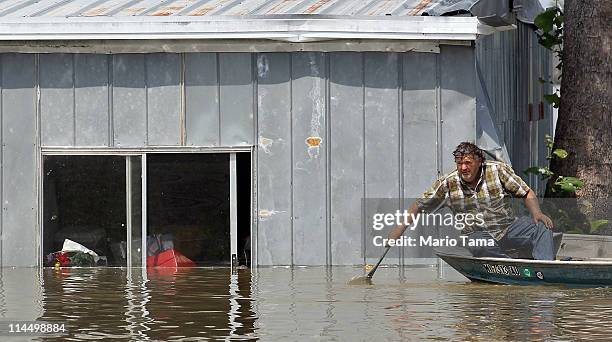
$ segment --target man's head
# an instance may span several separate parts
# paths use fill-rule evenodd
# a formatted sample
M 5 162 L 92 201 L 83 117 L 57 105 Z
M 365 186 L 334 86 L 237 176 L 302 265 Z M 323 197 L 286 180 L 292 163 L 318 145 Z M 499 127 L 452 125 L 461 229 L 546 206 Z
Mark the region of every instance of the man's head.
M 483 151 L 474 144 L 469 142 L 462 142 L 457 147 L 453 153 L 457 167 L 457 170 L 461 178 L 467 183 L 475 183 L 478 179 L 479 173 L 481 166 L 485 159 Z

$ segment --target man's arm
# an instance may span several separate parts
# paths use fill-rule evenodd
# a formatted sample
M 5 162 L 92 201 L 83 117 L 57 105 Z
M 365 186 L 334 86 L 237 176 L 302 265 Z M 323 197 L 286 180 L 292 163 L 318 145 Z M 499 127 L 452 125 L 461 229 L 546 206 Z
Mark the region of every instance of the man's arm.
M 408 226 L 406 225 L 399 225 L 389 233 L 388 238 L 391 239 L 397 239 L 401 237 L 405 230 Z M 408 225 L 412 224 L 412 218 L 416 216 L 416 215 L 419 211 L 419 209 L 416 201 L 411 204 L 411 205 L 408 210 L 408 217 L 407 221 Z
M 525 197 L 524 196 L 524 201 L 525 205 L 531 214 L 535 223 L 542 222 L 549 229 L 553 229 L 553 223 L 551 219 L 547 216 L 541 212 L 538 201 L 537 197 L 533 190 L 529 189 L 529 191 Z
M 444 178 L 442 178 L 435 181 L 431 188 L 424 192 L 422 196 L 411 204 L 408 211 L 407 225 L 399 225 L 389 233 L 388 238 L 391 239 L 397 239 L 401 237 L 407 227 L 413 223 L 413 218 L 421 211 L 430 211 L 435 208 L 439 208 L 446 199 L 446 195 L 448 192 L 448 186 Z

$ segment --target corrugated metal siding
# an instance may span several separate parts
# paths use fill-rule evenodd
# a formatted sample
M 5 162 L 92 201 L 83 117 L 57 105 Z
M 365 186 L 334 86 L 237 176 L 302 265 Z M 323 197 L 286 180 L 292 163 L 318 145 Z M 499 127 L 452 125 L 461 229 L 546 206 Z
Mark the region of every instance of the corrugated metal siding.
M 293 186 L 292 190 L 293 234 L 292 240 L 293 246 L 293 263 L 300 265 L 320 265 L 326 263 L 327 239 L 327 180 L 327 171 L 328 163 L 326 147 L 329 143 L 327 132 L 327 93 L 326 84 L 328 60 L 325 54 L 309 52 L 292 54 L 292 92 L 291 96 L 292 110 L 292 135 L 291 139 L 292 149 L 292 170 Z M 265 194 L 265 189 L 259 188 L 260 196 Z M 260 130 L 259 134 L 266 134 Z
M 518 30 L 500 32 L 481 38 L 476 45 L 476 54 L 485 79 L 486 89 L 493 105 L 492 117 L 506 146 L 515 171 L 535 189 L 542 193 L 545 185 L 537 177 L 524 175 L 523 171 L 531 166 L 546 165 L 546 148 L 544 144 L 544 135 L 553 133 L 552 107 L 543 99 L 544 95 L 552 93 L 551 85 L 538 80 L 551 80 L 552 57 L 550 52 L 538 44 L 537 37 L 531 27 L 518 22 Z M 541 105 L 544 116 L 540 118 Z M 529 112 L 531 106 L 531 121 Z
M 291 223 L 293 214 L 292 197 L 293 170 L 292 135 L 292 57 L 290 53 L 269 53 L 257 55 L 257 126 L 258 130 L 257 177 L 257 191 L 258 247 L 258 258 L 260 264 L 277 265 L 288 265 L 292 263 L 293 247 L 293 228 Z
M 241 146 L 253 144 L 253 88 L 251 54 L 203 54 L 185 54 L 184 64 L 181 54 L 123 54 L 111 56 L 83 54 L 40 54 L 41 132 L 43 147 L 115 147 L 178 146 Z M 186 141 L 180 136 L 185 129 Z M 185 81 L 181 80 L 184 68 Z
M 109 146 L 109 126 L 110 119 L 109 102 L 109 92 L 108 88 L 109 80 L 109 57 L 104 55 L 78 54 L 74 56 L 74 75 L 75 89 L 74 93 L 75 131 L 75 140 L 74 144 L 77 146 Z
M 275 70 L 270 66 L 271 61 L 280 58 L 278 54 L 259 54 L 258 59 L 259 80 L 266 80 L 266 86 L 258 85 L 259 146 L 258 181 L 259 223 L 258 230 L 258 264 L 263 265 L 278 264 L 281 259 L 288 264 L 323 264 L 328 257 L 332 264 L 358 264 L 372 260 L 365 255 L 377 255 L 379 251 L 371 250 L 370 233 L 361 217 L 361 198 L 397 197 L 402 193 L 413 197 L 428 188 L 439 172 L 450 171 L 452 164 L 438 165 L 439 151 L 448 151 L 460 141 L 474 139 L 475 98 L 472 48 L 444 48 L 441 54 L 341 53 L 323 54 L 295 53 L 291 59 L 291 74 L 287 74 L 287 66 Z M 438 150 L 436 134 L 438 105 L 444 119 L 448 121 L 448 128 L 443 128 L 442 147 Z M 289 84 L 272 88 L 268 83 L 274 71 L 279 79 L 289 79 Z M 390 264 L 401 262 L 397 250 L 385 261 Z M 288 111 L 288 117 L 270 110 L 278 106 Z M 405 258 L 423 256 L 423 251 L 412 251 Z M 280 158 L 291 159 L 290 169 Z M 461 65 L 468 69 L 456 68 L 457 60 L 463 60 Z M 270 250 L 271 246 L 279 250 L 279 255 Z M 322 145 L 317 147 L 308 145 L 318 142 Z M 313 136 L 322 139 L 308 141 Z M 290 187 L 289 197 L 285 191 Z
M 362 197 L 413 197 L 425 190 L 439 173 L 451 170 L 449 150 L 462 140 L 473 139 L 475 114 L 473 48 L 443 46 L 440 53 L 294 53 L 228 54 L 224 53 L 97 55 L 2 55 L 3 79 L 3 196 L 10 201 L 4 212 L 3 229 L 7 236 L 29 254 L 25 261 L 14 257 L 6 264 L 37 263 L 30 253 L 36 248 L 36 225 L 36 81 L 19 75 L 40 75 L 40 110 L 42 147 L 154 147 L 159 145 L 218 147 L 257 145 L 257 182 L 258 264 L 263 265 L 286 265 L 359 264 L 364 262 L 370 237 L 360 213 Z M 393 264 L 402 263 L 401 257 L 395 249 L 386 262 Z M 27 240 L 22 239 L 24 229 L 31 229 Z M 38 70 L 32 61 L 42 59 Z M 415 250 L 408 258 L 422 255 Z M 368 255 L 377 255 L 378 251 L 368 251 Z M 181 139 L 180 132 L 185 132 L 186 139 Z
M 37 220 L 37 157 L 38 141 L 36 128 L 37 124 L 36 90 L 37 76 L 36 60 L 37 56 L 33 55 L 1 54 L 1 118 L 2 125 L 1 134 L 2 143 L 1 162 L 1 196 L 2 200 L 1 245 L 1 260 L 2 266 L 29 266 L 36 265 L 38 261 L 38 246 L 39 238 Z
M 82 17 L 105 16 L 123 17 L 134 16 L 223 16 L 284 15 L 292 14 L 305 15 L 317 14 L 322 15 L 381 16 L 417 16 L 429 9 L 438 5 L 444 5 L 444 0 L 384 0 L 380 1 L 346 0 L 274 0 L 270 1 L 256 0 L 110 0 L 103 1 L 93 0 L 59 1 L 55 0 L 25 1 L 6 0 L 0 3 L 0 17 Z

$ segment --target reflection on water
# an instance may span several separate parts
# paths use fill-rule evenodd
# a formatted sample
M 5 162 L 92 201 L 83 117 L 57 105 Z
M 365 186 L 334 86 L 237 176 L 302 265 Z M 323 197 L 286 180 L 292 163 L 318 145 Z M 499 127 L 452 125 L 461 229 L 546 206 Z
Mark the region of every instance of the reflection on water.
M 324 339 L 329 340 L 426 340 L 430 339 L 453 340 L 565 340 L 607 338 L 612 337 L 612 289 L 573 289 L 554 287 L 527 287 L 492 285 L 471 283 L 451 272 L 441 280 L 435 268 L 383 268 L 376 273 L 374 285 L 352 286 L 346 284 L 347 280 L 360 273 L 359 269 L 350 267 L 316 268 L 261 268 L 252 273 L 248 270 L 239 270 L 238 274 L 231 275 L 228 269 L 190 269 L 178 272 L 162 270 L 143 275 L 141 269 L 98 268 L 86 269 L 2 269 L 0 280 L 0 319 L 5 320 L 36 320 L 67 323 L 71 334 L 65 338 L 44 338 L 50 340 L 118 339 L 140 341 L 176 340 L 185 341 L 206 339 L 243 340 L 249 339 L 282 340 Z

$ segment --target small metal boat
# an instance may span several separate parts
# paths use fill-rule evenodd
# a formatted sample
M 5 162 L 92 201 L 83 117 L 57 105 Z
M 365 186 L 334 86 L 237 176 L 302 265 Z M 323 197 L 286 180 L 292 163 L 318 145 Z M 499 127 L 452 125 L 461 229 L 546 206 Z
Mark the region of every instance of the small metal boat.
M 504 258 L 474 257 L 466 249 L 460 248 L 437 250 L 435 254 L 456 270 L 472 281 L 477 281 L 501 284 L 526 285 L 562 285 L 572 287 L 612 287 L 612 259 L 556 260 L 508 259 Z

